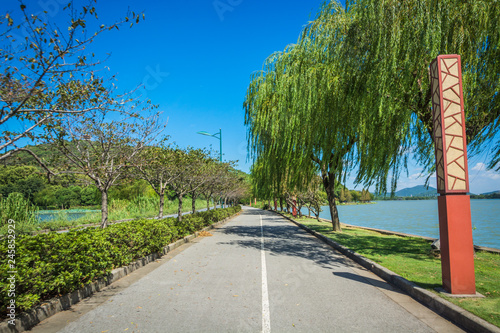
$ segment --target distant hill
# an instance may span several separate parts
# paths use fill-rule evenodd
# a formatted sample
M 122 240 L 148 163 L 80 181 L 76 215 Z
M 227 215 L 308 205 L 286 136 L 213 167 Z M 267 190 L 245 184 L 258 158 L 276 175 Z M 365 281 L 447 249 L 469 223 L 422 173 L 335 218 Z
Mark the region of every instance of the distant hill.
M 431 187 L 427 187 L 423 185 L 403 189 L 395 192 L 392 198 L 389 192 L 384 196 L 378 196 L 377 199 L 380 200 L 389 200 L 398 199 L 411 200 L 412 198 L 419 199 L 429 199 L 437 197 L 438 194 L 436 188 Z M 468 193 L 472 199 L 500 199 L 500 190 L 477 195 L 472 193 Z
M 491 195 L 500 195 L 500 190 L 496 191 L 485 193 L 480 194 L 482 195 L 486 195 L 484 196 Z
M 437 196 L 437 191 L 435 188 L 431 187 L 427 187 L 423 185 L 419 185 L 411 188 L 406 188 L 395 192 L 395 196 L 398 197 L 430 197 Z
M 476 199 L 500 199 L 500 191 L 492 191 L 494 192 L 483 193 L 483 194 L 471 196 L 471 198 Z

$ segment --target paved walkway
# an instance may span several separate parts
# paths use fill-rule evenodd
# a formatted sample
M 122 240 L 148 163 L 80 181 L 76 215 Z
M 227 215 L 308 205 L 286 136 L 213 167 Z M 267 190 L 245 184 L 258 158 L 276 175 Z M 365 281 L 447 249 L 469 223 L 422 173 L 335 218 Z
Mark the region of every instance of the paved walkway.
M 192 244 L 188 244 L 170 253 L 161 260 L 133 273 L 95 296 L 83 301 L 71 310 L 63 312 L 34 327 L 32 332 L 245 332 L 462 332 L 458 328 L 428 309 L 287 221 L 273 213 L 246 207 L 241 215 L 214 231 L 212 237 L 200 237 Z

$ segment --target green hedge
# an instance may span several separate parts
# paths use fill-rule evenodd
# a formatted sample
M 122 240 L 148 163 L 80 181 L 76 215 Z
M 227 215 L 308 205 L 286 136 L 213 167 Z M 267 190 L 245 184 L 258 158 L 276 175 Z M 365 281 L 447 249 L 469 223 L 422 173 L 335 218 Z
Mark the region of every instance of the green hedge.
M 9 260 L 15 259 L 16 308 L 25 311 L 44 300 L 76 290 L 97 279 L 108 275 L 112 269 L 126 265 L 137 259 L 152 253 L 161 252 L 164 246 L 216 222 L 233 215 L 241 210 L 239 206 L 185 215 L 180 223 L 176 218 L 168 218 L 159 220 L 143 219 L 112 225 L 105 229 L 89 228 L 59 234 L 55 232 L 33 236 L 18 236 L 15 240 L 15 257 L 8 257 L 9 239 L 0 240 L 0 305 L 2 309 L 2 317 L 6 317 L 6 308 L 10 301 L 8 280 L 11 269 Z

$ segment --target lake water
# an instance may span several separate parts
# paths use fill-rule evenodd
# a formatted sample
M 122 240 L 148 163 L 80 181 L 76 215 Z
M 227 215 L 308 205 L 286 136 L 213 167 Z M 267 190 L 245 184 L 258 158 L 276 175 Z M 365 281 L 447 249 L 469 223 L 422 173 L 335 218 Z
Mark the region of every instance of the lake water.
M 439 238 L 439 226 L 438 207 L 437 200 L 408 200 L 406 201 L 379 201 L 373 204 L 361 205 L 352 205 L 338 206 L 340 221 L 343 223 L 359 226 L 375 228 L 435 238 Z M 473 240 L 475 245 L 495 248 L 500 250 L 500 200 L 497 199 L 471 200 L 471 207 L 473 234 Z M 325 206 L 320 214 L 320 217 L 330 220 L 330 214 L 328 206 Z
M 66 220 L 75 220 L 84 216 L 91 213 L 100 212 L 100 210 L 83 210 L 81 209 L 73 210 L 65 210 L 43 211 L 39 211 L 37 215 L 40 222 L 45 222 L 59 218 L 59 216 Z

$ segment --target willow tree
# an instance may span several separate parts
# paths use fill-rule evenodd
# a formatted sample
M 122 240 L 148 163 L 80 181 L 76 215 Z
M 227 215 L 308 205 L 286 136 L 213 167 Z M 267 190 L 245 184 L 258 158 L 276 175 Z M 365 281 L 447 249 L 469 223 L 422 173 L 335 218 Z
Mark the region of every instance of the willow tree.
M 255 74 L 248 89 L 245 103 L 246 119 L 251 149 L 254 155 L 268 165 L 269 173 L 284 172 L 287 186 L 300 190 L 319 172 L 326 193 L 331 215 L 333 229 L 337 232 L 341 230 L 335 199 L 335 184 L 345 178 L 357 163 L 359 141 L 363 136 L 365 121 L 359 112 L 346 102 L 345 90 L 341 81 L 343 66 L 341 61 L 343 36 L 349 22 L 341 5 L 336 5 L 331 12 L 335 18 L 330 21 L 328 26 L 316 26 L 316 31 L 306 31 L 296 45 L 288 47 L 284 52 L 272 55 L 266 62 L 262 72 Z M 328 35 L 330 39 L 318 38 L 323 35 Z
M 350 21 L 344 34 L 342 60 L 344 70 L 343 77 L 348 102 L 364 116 L 370 115 L 363 147 L 360 151 L 360 171 L 357 175 L 357 181 L 365 183 L 377 182 L 379 189 L 384 189 L 389 173 L 393 174 L 392 190 L 394 189 L 400 171 L 405 168 L 409 152 L 413 152 L 426 171 L 433 171 L 434 151 L 432 140 L 431 93 L 428 70 L 431 60 L 440 54 L 460 54 L 462 61 L 467 137 L 472 153 L 480 152 L 497 135 L 500 112 L 500 61 L 500 4 L 494 1 L 482 0 L 477 1 L 395 0 L 360 0 L 347 2 L 346 9 Z M 317 18 L 310 26 L 310 31 L 322 30 L 338 18 L 335 12 L 336 5 L 331 3 L 323 7 Z M 500 143 L 497 136 L 496 147 L 491 155 L 490 167 L 498 165 L 500 154 Z M 324 39 L 336 40 L 332 36 L 322 35 Z

